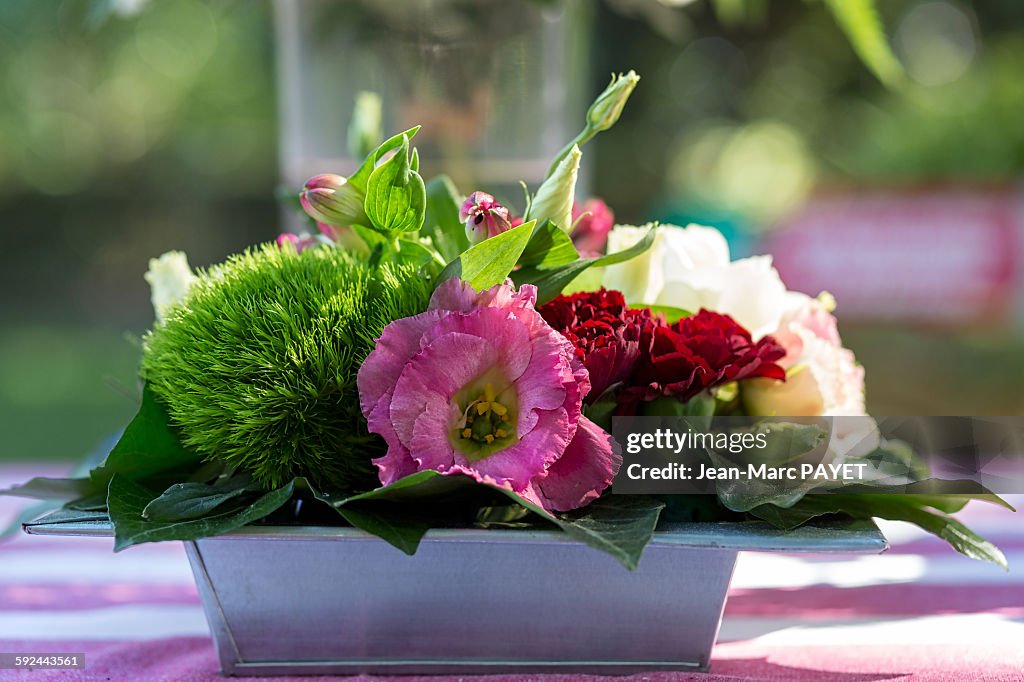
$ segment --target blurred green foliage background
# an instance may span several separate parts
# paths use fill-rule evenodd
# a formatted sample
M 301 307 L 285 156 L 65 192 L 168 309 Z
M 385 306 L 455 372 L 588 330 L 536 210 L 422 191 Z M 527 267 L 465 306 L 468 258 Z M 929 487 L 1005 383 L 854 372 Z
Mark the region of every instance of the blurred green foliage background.
M 143 275 L 149 258 L 170 249 L 185 249 L 194 265 L 205 265 L 278 232 L 281 214 L 274 198 L 278 175 L 272 8 L 267 0 L 122 0 L 98 4 L 80 0 L 4 0 L 0 13 L 0 459 L 74 458 L 125 423 L 135 408 L 137 339 L 153 318 Z M 715 216 L 753 234 L 802 202 L 817 185 L 839 182 L 894 186 L 936 181 L 1016 181 L 1024 164 L 1024 3 L 1008 0 L 890 0 L 879 7 L 907 76 L 905 86 L 888 90 L 866 69 L 821 3 L 754 2 L 732 15 L 704 2 L 659 3 L 654 0 L 595 0 L 591 73 L 581 74 L 599 92 L 609 71 L 635 68 L 645 78 L 616 130 L 597 141 L 589 161 L 596 193 L 607 199 L 623 222 L 674 214 Z M 1012 327 L 982 330 L 846 326 L 845 339 L 868 369 L 869 408 L 880 414 L 1020 414 L 1023 410 L 1024 346 Z M 347 124 L 348 112 L 338 112 L 339 128 Z

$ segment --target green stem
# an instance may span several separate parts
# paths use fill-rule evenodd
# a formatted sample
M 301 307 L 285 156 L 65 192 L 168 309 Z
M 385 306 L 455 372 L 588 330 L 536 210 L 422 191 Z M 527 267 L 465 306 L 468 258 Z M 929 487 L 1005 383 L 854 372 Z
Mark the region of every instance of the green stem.
M 575 145 L 581 146 L 590 140 L 597 134 L 598 130 L 593 130 L 588 127 L 585 128 L 557 154 L 549 168 L 545 177 L 546 180 L 551 177 L 560 163 L 570 152 Z

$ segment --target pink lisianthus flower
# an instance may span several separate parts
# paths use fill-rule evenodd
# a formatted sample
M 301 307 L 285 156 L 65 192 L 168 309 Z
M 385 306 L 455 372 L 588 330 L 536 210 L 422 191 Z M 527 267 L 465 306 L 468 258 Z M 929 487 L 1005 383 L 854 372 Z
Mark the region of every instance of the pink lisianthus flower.
M 506 488 L 550 511 L 567 511 L 587 504 L 609 486 L 621 460 L 618 447 L 607 433 L 580 413 L 583 399 L 591 387 L 588 374 L 569 341 L 549 326 L 535 309 L 536 287 L 524 284 L 518 291 L 506 283 L 478 293 L 459 279 L 448 280 L 436 289 L 427 312 L 393 322 L 385 328 L 374 350 L 359 369 L 358 385 L 362 410 L 368 421 L 370 431 L 382 435 L 388 445 L 387 453 L 374 461 L 385 486 L 417 471 L 432 470 L 448 475 L 466 475 L 478 481 Z

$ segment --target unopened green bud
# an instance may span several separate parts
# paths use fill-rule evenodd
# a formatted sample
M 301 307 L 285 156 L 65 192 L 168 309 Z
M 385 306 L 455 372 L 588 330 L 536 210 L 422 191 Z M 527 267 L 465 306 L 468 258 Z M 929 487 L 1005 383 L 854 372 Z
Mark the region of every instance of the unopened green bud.
M 538 190 L 530 206 L 525 220 L 535 220 L 539 223 L 546 219 L 564 231 L 569 232 L 572 227 L 572 210 L 574 203 L 575 188 L 582 155 L 578 145 L 573 145 Z
M 640 78 L 635 71 L 631 70 L 626 74 L 613 74 L 611 82 L 592 104 L 587 113 L 587 125 L 589 129 L 595 132 L 607 130 L 617 122 L 627 101 Z

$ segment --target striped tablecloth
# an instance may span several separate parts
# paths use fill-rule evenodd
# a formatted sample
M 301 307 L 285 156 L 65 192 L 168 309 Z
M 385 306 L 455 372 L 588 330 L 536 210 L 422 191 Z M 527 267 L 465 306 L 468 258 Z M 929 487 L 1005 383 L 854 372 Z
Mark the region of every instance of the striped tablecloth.
M 741 553 L 710 674 L 645 674 L 618 680 L 834 680 L 849 682 L 900 680 L 956 682 L 1024 680 L 1024 519 L 998 508 L 975 503 L 966 514 L 973 526 L 1002 545 L 1011 563 L 1010 572 L 959 557 L 940 542 L 904 525 L 884 525 L 894 548 L 883 556 L 847 558 Z M 113 556 L 109 539 L 18 537 L 0 545 L 0 652 L 40 653 L 85 652 L 87 665 L 82 671 L 0 671 L 0 680 L 204 681 L 219 680 L 218 666 L 184 552 L 179 544 L 146 545 Z M 23 467 L 0 468 L 0 488 L 38 473 Z M 0 496 L 0 523 L 10 519 L 22 502 Z M 548 675 L 529 678 L 548 680 L 595 680 L 592 676 Z M 523 676 L 485 677 L 494 682 Z

